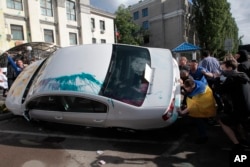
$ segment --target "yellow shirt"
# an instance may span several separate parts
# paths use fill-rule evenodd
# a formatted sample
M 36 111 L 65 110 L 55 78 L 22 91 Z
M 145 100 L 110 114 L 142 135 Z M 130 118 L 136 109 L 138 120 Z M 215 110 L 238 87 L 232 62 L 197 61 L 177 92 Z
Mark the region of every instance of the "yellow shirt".
M 189 116 L 199 118 L 205 118 L 214 117 L 216 114 L 216 103 L 213 94 L 212 90 L 208 87 L 210 86 L 206 86 L 205 90 L 203 93 L 199 94 L 196 95 L 191 98 L 187 97 L 187 106 L 189 114 Z

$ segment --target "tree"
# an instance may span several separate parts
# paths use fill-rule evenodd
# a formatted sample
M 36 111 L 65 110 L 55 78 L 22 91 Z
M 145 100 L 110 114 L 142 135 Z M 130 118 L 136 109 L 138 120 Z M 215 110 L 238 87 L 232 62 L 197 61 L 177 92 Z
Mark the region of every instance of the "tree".
M 140 26 L 139 26 L 133 22 L 131 14 L 128 8 L 124 8 L 126 7 L 124 5 L 120 5 L 115 13 L 116 15 L 116 17 L 114 21 L 116 26 L 116 38 L 118 43 L 130 44 L 135 45 L 141 45 L 143 42 L 143 32 Z
M 238 47 L 238 28 L 235 21 L 230 12 L 230 4 L 226 1 L 228 0 L 218 0 L 220 1 L 212 0 L 193 0 L 193 15 L 194 19 L 195 27 L 197 31 L 200 44 L 203 49 L 207 49 L 213 52 L 213 53 L 220 54 L 220 52 L 225 52 L 224 49 L 224 41 L 227 39 L 232 39 L 234 45 L 233 50 L 237 49 Z

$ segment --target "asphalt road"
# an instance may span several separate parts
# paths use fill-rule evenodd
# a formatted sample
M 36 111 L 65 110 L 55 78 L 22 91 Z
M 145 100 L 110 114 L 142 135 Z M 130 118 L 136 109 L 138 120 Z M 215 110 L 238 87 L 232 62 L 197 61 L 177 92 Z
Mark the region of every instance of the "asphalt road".
M 26 121 L 21 117 L 17 117 L 0 121 L 0 158 L 1 156 L 0 166 L 27 167 L 35 166 L 38 167 L 94 167 L 102 166 L 113 167 L 136 167 L 140 166 L 145 167 L 210 167 L 218 166 L 223 167 L 229 167 L 229 155 L 230 143 L 219 126 L 209 126 L 209 141 L 205 144 L 195 144 L 194 141 L 197 136 L 196 129 L 192 122 L 187 118 L 181 118 L 172 126 L 164 129 L 148 131 L 131 131 L 120 129 L 108 129 L 84 127 L 58 124 L 41 122 L 36 122 L 30 123 Z M 106 164 L 98 164 L 102 162 Z

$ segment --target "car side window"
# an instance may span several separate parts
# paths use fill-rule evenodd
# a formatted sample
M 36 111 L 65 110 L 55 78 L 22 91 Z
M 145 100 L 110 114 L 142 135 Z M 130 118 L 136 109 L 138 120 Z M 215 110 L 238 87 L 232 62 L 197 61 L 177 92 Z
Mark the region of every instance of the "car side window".
M 31 101 L 27 104 L 27 108 L 29 109 L 46 110 L 58 111 L 73 112 L 94 113 L 106 113 L 107 111 L 107 107 L 106 105 L 96 101 L 80 97 L 70 96 L 42 96 L 44 97 L 39 97 Z
M 107 107 L 106 105 L 99 102 L 84 98 L 79 97 L 75 97 L 70 106 L 70 110 L 68 111 L 75 112 L 94 113 L 106 113 L 107 111 Z
M 27 106 L 28 109 L 47 110 L 58 111 L 63 111 L 65 110 L 61 104 L 61 97 L 59 96 L 41 96 L 43 97 L 39 97 L 29 102 Z

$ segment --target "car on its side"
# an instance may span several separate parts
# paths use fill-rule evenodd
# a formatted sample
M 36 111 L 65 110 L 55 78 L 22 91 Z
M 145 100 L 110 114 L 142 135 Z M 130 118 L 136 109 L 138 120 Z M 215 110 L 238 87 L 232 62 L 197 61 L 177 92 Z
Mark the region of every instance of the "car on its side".
M 15 115 L 23 115 L 26 119 L 40 120 L 59 123 L 79 125 L 95 127 L 115 127 L 141 130 L 161 128 L 169 126 L 177 120 L 178 114 L 177 110 L 180 106 L 180 78 L 178 64 L 168 49 L 154 48 L 120 44 L 86 44 L 61 48 L 44 59 L 34 62 L 25 68 L 19 75 L 13 84 L 8 93 L 6 100 L 6 107 Z

